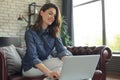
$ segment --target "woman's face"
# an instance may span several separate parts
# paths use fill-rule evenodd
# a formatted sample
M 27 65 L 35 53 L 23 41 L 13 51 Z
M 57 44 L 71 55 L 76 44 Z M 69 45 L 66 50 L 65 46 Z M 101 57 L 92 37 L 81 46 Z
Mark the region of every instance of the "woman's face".
M 48 27 L 47 26 L 52 24 L 54 22 L 56 14 L 56 9 L 52 8 L 50 8 L 45 11 L 41 11 L 40 14 L 42 16 L 43 22 L 42 26 L 44 27 Z

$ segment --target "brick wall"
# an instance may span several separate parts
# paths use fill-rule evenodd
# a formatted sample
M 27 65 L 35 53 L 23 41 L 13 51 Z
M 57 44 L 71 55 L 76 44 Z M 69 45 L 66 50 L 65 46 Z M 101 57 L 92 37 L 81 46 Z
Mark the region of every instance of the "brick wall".
M 32 3 L 32 2 L 36 2 L 37 5 L 43 5 L 43 4 L 47 2 L 45 1 L 50 1 L 48 0 L 0 0 L 0 37 L 20 37 L 23 45 L 24 45 L 24 33 L 26 29 L 27 23 L 24 21 L 18 21 L 17 19 L 20 13 L 22 13 L 27 20 L 28 18 L 28 5 Z M 50 0 L 51 1 L 49 2 L 54 3 L 60 7 L 61 10 L 61 4 L 62 0 Z

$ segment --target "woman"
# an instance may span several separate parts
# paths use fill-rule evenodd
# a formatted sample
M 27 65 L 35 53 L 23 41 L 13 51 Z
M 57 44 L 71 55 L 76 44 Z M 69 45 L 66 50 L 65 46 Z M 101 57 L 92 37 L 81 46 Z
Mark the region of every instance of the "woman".
M 62 61 L 60 60 L 63 60 L 65 56 L 72 55 L 68 50 L 67 52 L 67 50 L 62 43 L 61 39 L 59 35 L 60 35 L 61 21 L 61 16 L 60 11 L 57 6 L 51 3 L 46 3 L 48 4 L 44 4 L 41 8 L 37 19 L 35 23 L 32 28 L 31 28 L 25 32 L 25 36 L 26 46 L 27 48 L 26 53 L 22 61 L 22 68 L 23 76 L 39 76 L 44 74 L 46 75 L 53 80 L 54 77 L 59 78 L 60 74 L 60 69 L 62 65 Z M 58 58 L 53 58 L 53 56 L 56 57 Z

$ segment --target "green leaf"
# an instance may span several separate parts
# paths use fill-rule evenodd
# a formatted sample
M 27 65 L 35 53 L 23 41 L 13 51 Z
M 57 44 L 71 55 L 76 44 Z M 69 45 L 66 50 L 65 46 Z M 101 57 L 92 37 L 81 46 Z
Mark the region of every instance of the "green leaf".
M 63 16 L 62 15 L 62 20 L 61 33 L 61 38 L 64 46 L 68 46 L 73 45 L 69 35 L 68 34 L 68 30 L 67 32 L 68 28 L 67 21 L 66 22 L 67 19 Z

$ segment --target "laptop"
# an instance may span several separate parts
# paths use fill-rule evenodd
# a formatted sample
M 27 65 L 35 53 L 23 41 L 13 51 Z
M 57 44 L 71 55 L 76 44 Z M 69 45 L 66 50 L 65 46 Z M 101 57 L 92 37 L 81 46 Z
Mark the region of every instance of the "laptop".
M 96 67 L 98 63 L 100 56 L 101 55 L 81 55 L 79 56 L 66 56 L 66 58 L 64 60 L 63 65 L 60 76 L 59 80 L 91 80 L 91 79 L 93 76 L 96 69 Z

